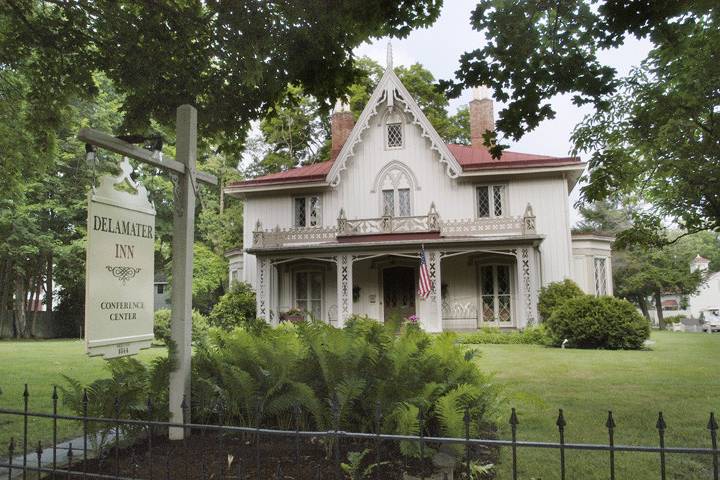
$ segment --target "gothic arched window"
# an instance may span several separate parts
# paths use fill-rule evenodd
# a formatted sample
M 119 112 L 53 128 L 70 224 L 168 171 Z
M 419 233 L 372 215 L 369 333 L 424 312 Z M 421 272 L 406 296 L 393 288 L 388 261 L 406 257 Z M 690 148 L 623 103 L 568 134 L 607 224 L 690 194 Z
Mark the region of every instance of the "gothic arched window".
M 382 216 L 401 217 L 413 216 L 412 209 L 412 192 L 415 187 L 413 174 L 401 163 L 397 162 L 390 165 L 383 170 L 378 177 L 375 191 L 380 192 L 380 207 Z

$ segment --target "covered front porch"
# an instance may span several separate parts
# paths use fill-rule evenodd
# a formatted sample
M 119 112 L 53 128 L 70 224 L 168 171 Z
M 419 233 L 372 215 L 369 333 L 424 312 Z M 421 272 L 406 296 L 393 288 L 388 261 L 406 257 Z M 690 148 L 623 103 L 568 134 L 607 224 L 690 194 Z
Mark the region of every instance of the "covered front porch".
M 458 240 L 422 239 L 298 246 L 279 248 L 253 248 L 247 252 L 256 255 L 257 275 L 257 315 L 272 324 L 276 324 L 297 309 L 312 317 L 339 327 L 353 314 L 365 315 L 383 322 L 416 315 L 426 331 L 471 330 L 486 326 L 505 328 L 522 328 L 537 321 L 537 292 L 539 287 L 538 254 L 537 247 L 543 237 L 534 236 L 501 241 L 486 239 Z M 423 244 L 431 283 L 431 291 L 426 299 L 417 295 L 419 261 Z

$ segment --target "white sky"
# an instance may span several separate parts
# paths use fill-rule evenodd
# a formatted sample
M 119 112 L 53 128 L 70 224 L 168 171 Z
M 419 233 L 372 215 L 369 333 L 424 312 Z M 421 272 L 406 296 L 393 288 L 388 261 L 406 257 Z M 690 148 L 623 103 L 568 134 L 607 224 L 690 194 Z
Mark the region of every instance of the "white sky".
M 458 67 L 461 54 L 484 46 L 486 42 L 483 34 L 472 30 L 470 23 L 470 15 L 476 4 L 474 0 L 452 0 L 446 1 L 440 16 L 434 25 L 427 29 L 415 30 L 405 40 L 392 39 L 394 65 L 408 65 L 418 62 L 433 73 L 435 77 L 445 79 L 454 78 L 454 72 Z M 572 130 L 592 109 L 588 105 L 581 108 L 572 105 L 570 95 L 563 95 L 553 98 L 552 104 L 556 114 L 555 119 L 543 121 L 536 130 L 527 134 L 518 142 L 510 144 L 513 151 L 560 156 L 567 156 L 571 151 L 570 135 Z M 625 75 L 645 58 L 650 48 L 650 43 L 645 40 L 639 41 L 633 38 L 627 40 L 623 46 L 617 49 L 601 52 L 600 57 L 601 61 L 615 68 L 620 75 Z M 384 66 L 386 59 L 386 47 L 389 40 L 384 38 L 358 47 L 354 52 L 359 56 L 366 55 Z M 468 89 L 460 98 L 451 101 L 451 112 L 455 111 L 459 106 L 468 103 L 471 97 Z M 578 197 L 577 187 L 569 199 L 574 204 Z M 496 113 L 502 108 L 502 104 L 497 103 L 495 107 Z M 577 219 L 576 212 L 571 220 L 574 224 Z

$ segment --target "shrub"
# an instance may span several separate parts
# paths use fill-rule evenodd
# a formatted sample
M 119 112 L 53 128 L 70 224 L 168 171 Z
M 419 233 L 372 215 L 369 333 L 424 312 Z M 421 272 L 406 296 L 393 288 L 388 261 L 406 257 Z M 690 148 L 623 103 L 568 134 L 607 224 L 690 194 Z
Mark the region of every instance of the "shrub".
M 252 323 L 256 320 L 256 298 L 255 293 L 252 288 L 248 283 L 239 283 L 235 282 L 232 286 L 229 292 L 223 295 L 218 302 L 213 308 L 209 316 L 209 325 L 221 328 L 228 331 L 236 327 L 249 322 Z
M 550 342 L 550 338 L 544 326 L 540 325 L 526 328 L 522 330 L 508 331 L 506 332 L 494 327 L 484 327 L 476 332 L 460 334 L 456 343 L 465 344 L 529 344 L 548 345 Z
M 566 279 L 561 282 L 553 282 L 541 288 L 539 293 L 538 302 L 538 311 L 542 320 L 547 320 L 552 314 L 554 310 L 568 300 L 574 298 L 585 295 L 578 285 L 570 279 Z
M 664 321 L 668 324 L 681 323 L 682 321 L 687 319 L 686 315 L 679 314 L 679 315 L 668 316 L 664 317 Z
M 155 312 L 154 319 L 154 335 L 156 339 L 163 342 L 168 345 L 171 335 L 170 323 L 171 319 L 171 310 L 167 309 L 160 309 Z M 192 311 L 192 337 L 193 341 L 199 341 L 206 337 L 208 329 L 208 322 L 206 317 L 196 310 Z
M 570 346 L 582 348 L 634 349 L 641 348 L 645 340 L 649 338 L 650 332 L 649 322 L 644 318 L 630 302 L 613 297 L 596 297 L 587 295 L 568 300 L 556 308 L 554 312 L 545 322 L 546 326 L 554 344 L 560 345 L 564 339 L 568 339 Z
M 463 414 L 468 407 L 472 420 L 471 431 L 477 431 L 493 404 L 493 389 L 473 359 L 473 352 L 455 344 L 455 334 L 430 335 L 419 329 L 402 329 L 397 336 L 392 329 L 366 317 L 353 316 L 342 330 L 317 321 L 294 324 L 286 322 L 275 328 L 255 331 L 239 328 L 231 331 L 211 330 L 208 343 L 199 347 L 194 359 L 193 399 L 202 415 L 213 417 L 212 406 L 218 397 L 227 408 L 225 419 L 239 425 L 256 426 L 258 401 L 262 404 L 262 424 L 269 427 L 293 428 L 293 406 L 298 405 L 302 407 L 301 428 L 334 429 L 332 404 L 337 408 L 340 429 L 374 433 L 374 421 L 377 401 L 381 405 L 383 413 L 382 431 L 390 433 L 419 434 L 418 416 L 421 408 L 426 419 L 424 434 L 441 436 L 464 436 Z M 415 441 L 400 445 L 404 454 L 417 456 L 419 451 Z

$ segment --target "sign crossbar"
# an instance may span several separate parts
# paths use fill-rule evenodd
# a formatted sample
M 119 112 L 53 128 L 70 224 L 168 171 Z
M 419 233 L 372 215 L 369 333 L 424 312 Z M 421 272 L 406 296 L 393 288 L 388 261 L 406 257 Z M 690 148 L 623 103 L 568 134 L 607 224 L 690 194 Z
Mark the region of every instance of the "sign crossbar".
M 82 128 L 77 135 L 78 139 L 84 142 L 134 159 L 160 168 L 166 169 L 178 174 L 186 174 L 186 168 L 184 164 L 168 156 L 164 156 L 160 159 L 153 157 L 153 153 L 144 148 L 132 144 L 108 134 L 91 128 Z M 195 172 L 197 180 L 207 184 L 214 185 L 218 185 L 218 179 L 214 175 L 201 171 Z

